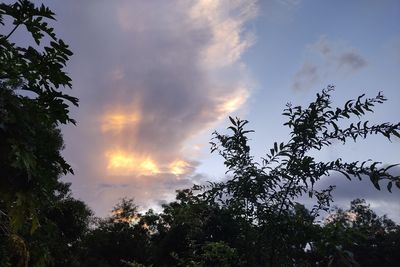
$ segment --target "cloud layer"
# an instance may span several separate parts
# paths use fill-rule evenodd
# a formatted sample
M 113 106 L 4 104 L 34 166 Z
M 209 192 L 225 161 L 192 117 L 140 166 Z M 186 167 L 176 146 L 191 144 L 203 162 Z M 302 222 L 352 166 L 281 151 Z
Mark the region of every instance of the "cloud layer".
M 205 0 L 193 2 L 189 1 L 88 1 L 57 6 L 54 10 L 64 10 L 58 19 L 63 21 L 61 30 L 70 43 L 75 54 L 70 70 L 74 83 L 74 92 L 80 99 L 81 105 L 75 116 L 79 123 L 79 127 L 66 129 L 65 136 L 67 145 L 66 156 L 76 169 L 76 176 L 71 178 L 74 191 L 91 205 L 102 216 L 121 196 L 134 196 L 139 204 L 146 207 L 167 199 L 177 187 L 188 187 L 199 177 L 194 173 L 198 162 L 183 152 L 184 147 L 199 133 L 209 128 L 221 119 L 244 105 L 251 92 L 245 66 L 240 61 L 241 56 L 254 42 L 254 34 L 245 31 L 245 23 L 257 14 L 257 6 L 254 0 L 217 1 Z

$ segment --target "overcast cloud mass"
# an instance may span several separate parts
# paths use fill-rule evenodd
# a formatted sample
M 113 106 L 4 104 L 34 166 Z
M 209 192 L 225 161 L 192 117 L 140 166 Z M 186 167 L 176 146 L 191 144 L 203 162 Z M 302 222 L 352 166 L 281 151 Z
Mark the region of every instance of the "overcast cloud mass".
M 102 215 L 123 196 L 134 197 L 139 205 L 145 208 L 173 197 L 176 188 L 190 186 L 201 178 L 193 172 L 198 163 L 189 155 L 199 149 L 200 144 L 193 144 L 188 148 L 188 142 L 203 130 L 210 127 L 231 112 L 241 108 L 251 93 L 250 82 L 246 74 L 246 67 L 240 60 L 243 53 L 253 44 L 255 37 L 252 32 L 244 31 L 244 24 L 257 15 L 257 4 L 253 1 L 165 1 L 86 1 L 63 7 L 61 15 L 64 33 L 75 53 L 69 69 L 74 81 L 74 94 L 80 98 L 80 107 L 76 114 L 79 123 L 78 127 L 68 128 L 65 135 L 67 146 L 66 155 L 76 171 L 75 177 L 71 177 L 74 191 Z
M 209 154 L 208 141 L 213 130 L 225 127 L 228 114 L 249 119 L 258 136 L 254 141 L 256 154 L 264 155 L 267 144 L 288 139 L 287 130 L 281 127 L 284 118 L 279 115 L 286 102 L 305 105 L 314 99 L 314 95 L 328 84 L 338 85 L 334 97 L 338 104 L 364 93 L 371 97 L 382 89 L 389 100 L 372 115 L 379 121 L 398 121 L 400 110 L 397 104 L 400 99 L 398 67 L 399 63 L 400 10 L 398 1 L 388 0 L 384 3 L 372 1 L 331 2 L 291 0 L 201 0 L 197 1 L 175 0 L 124 0 L 46 1 L 57 14 L 56 32 L 70 45 L 74 55 L 68 66 L 73 82 L 72 94 L 80 99 L 80 107 L 71 111 L 78 122 L 78 127 L 69 126 L 63 129 L 66 145 L 65 156 L 75 169 L 75 176 L 65 177 L 71 183 L 74 196 L 83 199 L 100 216 L 108 215 L 111 208 L 122 196 L 133 197 L 142 210 L 173 199 L 176 188 L 186 188 L 206 180 L 221 179 L 225 170 L 219 158 Z M 336 183 L 335 203 L 342 206 L 357 197 L 365 197 L 380 214 L 386 213 L 400 221 L 399 211 L 400 190 L 390 193 L 376 191 L 368 180 L 364 182 L 349 182 L 343 177 L 332 176 L 321 180 L 321 188 Z M 325 153 L 325 160 L 340 157 L 351 160 L 366 160 L 370 158 L 390 164 L 399 162 L 399 139 L 389 143 L 379 138 L 372 138 L 357 144 L 346 144 L 344 152 L 337 144 Z

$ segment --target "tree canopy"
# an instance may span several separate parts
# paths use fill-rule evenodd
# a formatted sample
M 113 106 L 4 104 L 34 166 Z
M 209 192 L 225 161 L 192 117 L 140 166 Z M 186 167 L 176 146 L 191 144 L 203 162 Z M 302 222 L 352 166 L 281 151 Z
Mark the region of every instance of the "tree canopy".
M 71 80 L 64 69 L 69 58 L 72 54 L 68 47 L 55 33 L 48 23 L 55 19 L 52 11 L 43 5 L 37 7 L 31 1 L 21 0 L 13 4 L 0 3 L 0 24 L 5 34 L 0 34 L 0 168 L 1 172 L 0 187 L 0 204 L 1 246 L 3 250 L 13 251 L 10 255 L 2 257 L 19 266 L 25 266 L 29 260 L 44 263 L 57 255 L 50 255 L 51 246 L 57 239 L 47 242 L 40 239 L 59 236 L 56 232 L 61 231 L 61 219 L 52 217 L 55 213 L 60 212 L 66 216 L 74 216 L 79 213 L 79 221 L 72 220 L 68 227 L 72 227 L 90 213 L 82 202 L 70 198 L 68 186 L 59 181 L 60 176 L 73 171 L 61 155 L 64 140 L 57 125 L 75 122 L 69 115 L 69 104 L 78 105 L 78 99 L 62 92 L 65 87 L 71 87 Z M 14 33 L 20 30 L 35 43 L 31 45 L 18 44 L 12 40 Z M 49 237 L 40 235 L 50 226 Z M 63 231 L 62 235 L 69 236 Z M 54 225 L 60 228 L 55 230 Z

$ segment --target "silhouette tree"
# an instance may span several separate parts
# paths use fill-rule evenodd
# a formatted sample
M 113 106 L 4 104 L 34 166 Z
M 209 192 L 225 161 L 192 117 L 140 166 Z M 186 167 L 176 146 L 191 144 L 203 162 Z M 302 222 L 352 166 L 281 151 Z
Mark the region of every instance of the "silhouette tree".
M 387 189 L 391 191 L 394 183 L 400 189 L 400 177 L 393 175 L 390 171 L 395 165 L 386 166 L 369 160 L 364 161 L 344 162 L 341 158 L 327 162 L 319 161 L 310 153 L 328 146 L 337 141 L 344 143 L 350 140 L 366 139 L 369 135 L 380 134 L 387 138 L 399 138 L 400 124 L 383 123 L 374 125 L 360 119 L 368 112 L 372 112 L 375 105 L 383 103 L 386 99 L 380 92 L 375 98 L 367 98 L 363 95 L 354 100 L 347 101 L 343 107 L 331 108 L 330 93 L 334 90 L 332 85 L 318 94 L 315 101 L 305 108 L 288 104 L 283 114 L 289 120 L 284 124 L 291 129 L 289 142 L 275 143 L 261 163 L 256 162 L 250 152 L 247 135 L 253 131 L 244 129 L 248 121 L 230 118 L 232 125 L 228 128 L 232 134 L 220 134 L 215 131 L 212 146 L 212 152 L 216 151 L 224 158 L 224 162 L 232 178 L 220 183 L 210 183 L 210 187 L 196 186 L 195 189 L 205 190 L 202 195 L 212 203 L 217 203 L 230 210 L 238 217 L 244 218 L 255 227 L 268 230 L 265 235 L 266 239 L 261 242 L 268 259 L 262 259 L 271 266 L 293 264 L 295 260 L 292 240 L 298 227 L 292 225 L 292 218 L 297 206 L 297 199 L 305 194 L 317 201 L 310 213 L 311 218 L 316 218 L 322 210 L 328 210 L 332 198 L 331 194 L 333 186 L 318 191 L 314 186 L 320 179 L 335 172 L 342 173 L 347 179 L 369 177 L 374 187 L 380 191 L 381 181 L 387 181 Z M 350 120 L 354 117 L 359 120 L 342 129 L 343 121 Z
M 397 266 L 400 259 L 398 252 L 400 248 L 400 226 L 385 216 L 378 216 L 363 199 L 356 199 L 352 201 L 348 210 L 337 209 L 334 213 L 329 216 L 321 236 L 314 245 L 314 253 L 318 256 L 316 261 L 327 264 L 342 266 L 345 264 L 354 263 L 361 266 Z
M 147 264 L 149 252 L 149 230 L 141 219 L 141 214 L 137 212 L 137 208 L 132 199 L 127 199 L 123 198 L 114 208 L 110 217 L 98 220 L 95 228 L 90 231 L 84 238 L 81 249 L 81 257 L 80 266 L 126 266 L 127 263 L 136 261 L 137 262 Z
M 58 191 L 60 184 L 58 180 L 61 174 L 72 172 L 71 168 L 59 153 L 63 147 L 63 140 L 58 125 L 75 122 L 70 118 L 68 104 L 77 105 L 78 99 L 62 92 L 63 87 L 71 87 L 71 80 L 64 70 L 67 62 L 72 53 L 64 42 L 56 36 L 53 29 L 49 26 L 48 21 L 54 20 L 54 13 L 48 8 L 43 5 L 38 7 L 26 0 L 20 0 L 12 4 L 0 3 L 0 24 L 5 34 L 0 34 L 0 170 L 1 174 L 0 183 L 0 227 L 1 243 L 4 248 L 7 244 L 11 244 L 18 255 L 17 265 L 24 266 L 28 263 L 28 247 L 23 236 L 34 233 L 41 224 L 45 224 L 41 215 L 42 207 L 50 207 L 55 195 Z M 15 33 L 20 30 L 36 44 L 28 45 L 18 44 L 12 40 Z

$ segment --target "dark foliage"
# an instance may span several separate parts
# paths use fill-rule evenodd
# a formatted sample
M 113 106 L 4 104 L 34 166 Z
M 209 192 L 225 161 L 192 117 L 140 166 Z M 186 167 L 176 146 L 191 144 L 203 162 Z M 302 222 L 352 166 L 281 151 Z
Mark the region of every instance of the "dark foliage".
M 62 92 L 65 87 L 71 87 L 71 80 L 63 69 L 72 54 L 67 45 L 55 35 L 53 28 L 48 25 L 48 21 L 54 20 L 54 13 L 42 4 L 39 8 L 29 1 L 21 0 L 13 4 L 0 3 L 0 25 L 4 34 L 0 34 L 0 204 L 0 250 L 5 252 L 1 258 L 1 265 L 25 266 L 49 266 L 70 266 L 64 262 L 69 261 L 75 243 L 85 231 L 90 212 L 84 203 L 73 199 L 69 195 L 69 187 L 59 181 L 60 176 L 73 171 L 61 155 L 63 140 L 58 125 L 75 121 L 69 117 L 69 104 L 77 105 L 77 99 Z M 12 42 L 13 35 L 17 30 L 21 30 L 36 43 L 32 46 L 26 46 Z

